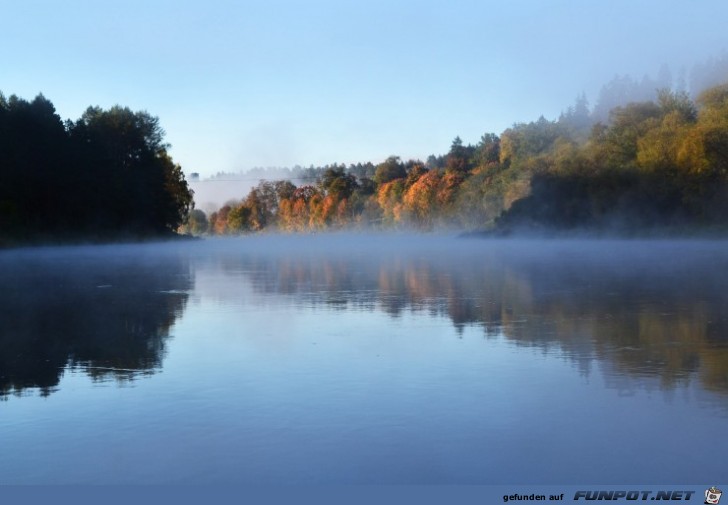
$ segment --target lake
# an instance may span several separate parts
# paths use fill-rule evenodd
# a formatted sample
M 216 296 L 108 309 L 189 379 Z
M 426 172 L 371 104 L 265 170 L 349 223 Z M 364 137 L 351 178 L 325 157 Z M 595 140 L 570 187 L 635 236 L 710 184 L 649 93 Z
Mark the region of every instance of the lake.
M 0 484 L 98 483 L 103 484 L 187 483 L 286 484 L 560 484 L 723 483 L 728 451 L 728 242 L 651 240 L 484 240 L 435 235 L 361 234 L 322 234 L 251 237 L 157 244 L 36 248 L 0 251 Z

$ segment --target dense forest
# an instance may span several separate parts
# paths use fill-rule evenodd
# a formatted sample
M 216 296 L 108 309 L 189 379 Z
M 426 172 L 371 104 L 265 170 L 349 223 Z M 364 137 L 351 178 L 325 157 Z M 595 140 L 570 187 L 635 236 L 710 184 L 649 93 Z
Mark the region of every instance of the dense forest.
M 41 95 L 29 102 L 15 96 L 5 97 L 0 93 L 0 245 L 44 241 L 93 240 L 171 236 L 186 219 L 193 204 L 192 196 L 181 169 L 169 156 L 158 119 L 145 112 L 136 112 L 117 106 L 107 110 L 90 106 L 78 121 L 62 121 L 51 102 Z
M 708 88 L 693 99 L 687 92 L 653 88 L 652 99 L 628 103 L 604 112 L 605 98 L 592 111 L 583 95 L 556 120 L 539 119 L 529 123 L 515 124 L 500 134 L 486 133 L 476 145 L 465 145 L 457 136 L 446 155 L 430 156 L 425 162 L 392 156 L 381 163 L 311 167 L 304 173 L 312 182 L 296 186 L 288 179 L 273 181 L 264 180 L 238 201 L 231 201 L 208 215 L 195 209 L 184 229 L 194 234 L 226 235 L 266 230 L 303 231 L 356 227 L 412 227 L 425 230 L 447 227 L 464 230 L 490 230 L 497 233 L 526 232 L 593 232 L 639 234 L 649 232 L 693 233 L 700 231 L 725 232 L 728 207 L 728 84 Z M 656 82 L 636 83 L 623 79 L 611 83 L 611 96 L 619 98 L 630 86 L 644 91 Z
M 422 230 L 446 228 L 507 234 L 517 232 L 591 232 L 617 234 L 726 232 L 728 205 L 728 83 L 711 87 L 694 96 L 666 87 L 646 91 L 660 81 L 635 82 L 622 77 L 609 85 L 592 111 L 583 95 L 557 119 L 515 124 L 500 134 L 485 133 L 476 145 L 466 145 L 457 136 L 446 154 L 405 161 L 394 155 L 381 162 L 287 169 L 280 180 L 263 180 L 247 194 L 207 214 L 194 207 L 193 195 L 179 166 L 171 159 L 158 118 L 118 106 L 106 110 L 90 106 L 79 120 L 62 122 L 51 102 L 41 95 L 31 101 L 0 95 L 0 245 L 42 241 L 97 240 L 170 236 L 177 232 L 199 235 L 226 235 L 264 231 L 302 232 L 347 228 L 412 228 Z M 618 105 L 605 112 L 606 104 L 623 102 L 627 91 L 644 99 Z

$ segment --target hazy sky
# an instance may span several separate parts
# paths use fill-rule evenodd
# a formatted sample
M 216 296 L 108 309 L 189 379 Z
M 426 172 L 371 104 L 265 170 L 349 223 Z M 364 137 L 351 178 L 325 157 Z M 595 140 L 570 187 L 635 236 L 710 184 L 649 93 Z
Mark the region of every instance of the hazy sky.
M 583 91 L 593 105 L 600 87 L 617 74 L 656 75 L 663 62 L 675 71 L 720 54 L 728 47 L 725 25 L 728 14 L 726 0 L 562 0 L 480 1 L 317 0 L 205 1 L 25 0 L 0 2 L 3 24 L 0 34 L 0 91 L 30 99 L 41 92 L 54 103 L 62 118 L 77 119 L 90 104 L 106 108 L 118 103 L 159 116 L 174 157 L 187 173 L 199 171 L 203 176 L 258 166 L 285 166 L 382 160 L 391 154 L 421 158 L 446 152 L 457 134 L 467 143 L 476 143 L 484 132 L 500 133 L 514 122 L 556 118 Z

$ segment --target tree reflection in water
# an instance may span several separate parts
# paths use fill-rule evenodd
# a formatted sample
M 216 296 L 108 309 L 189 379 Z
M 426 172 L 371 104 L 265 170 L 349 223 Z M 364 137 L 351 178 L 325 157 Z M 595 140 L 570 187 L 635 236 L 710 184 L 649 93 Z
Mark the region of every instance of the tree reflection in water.
M 421 312 L 449 318 L 460 335 L 466 327 L 480 327 L 486 339 L 501 335 L 516 345 L 535 347 L 573 361 L 586 374 L 596 361 L 612 377 L 657 378 L 667 391 L 697 378 L 703 388 L 728 394 L 728 257 L 722 242 L 618 241 L 477 241 L 429 238 L 383 240 L 320 237 L 255 238 L 251 240 L 187 244 L 183 247 L 134 246 L 59 248 L 1 252 L 0 260 L 0 397 L 37 387 L 44 396 L 53 391 L 67 367 L 79 368 L 96 380 L 128 380 L 160 369 L 172 326 L 184 310 L 193 285 L 191 268 L 210 264 L 224 273 L 221 282 L 248 282 L 258 294 L 283 297 L 293 304 L 332 310 L 382 311 L 396 318 L 407 312 Z
M 67 367 L 82 369 L 95 380 L 110 378 L 128 382 L 139 375 L 150 374 L 160 368 L 171 327 L 184 310 L 192 284 L 188 262 L 184 257 L 163 248 L 153 254 L 139 246 L 108 246 L 104 247 L 81 247 L 10 251 L 0 254 L 0 344 L 0 398 L 21 393 L 28 388 L 37 388 L 43 396 L 53 392 Z
M 719 242 L 621 241 L 493 241 L 485 244 L 462 240 L 453 247 L 434 250 L 351 249 L 328 252 L 316 250 L 300 253 L 272 252 L 226 256 L 221 265 L 229 271 L 247 272 L 250 281 L 258 292 L 291 296 L 313 306 L 324 304 L 337 309 L 382 310 L 395 317 L 405 311 L 423 311 L 449 317 L 459 330 L 470 324 L 482 327 L 486 336 L 501 335 L 519 345 L 534 346 L 570 357 L 586 372 L 595 358 L 615 373 L 635 377 L 658 377 L 666 390 L 697 376 L 706 389 L 728 393 L 728 256 Z

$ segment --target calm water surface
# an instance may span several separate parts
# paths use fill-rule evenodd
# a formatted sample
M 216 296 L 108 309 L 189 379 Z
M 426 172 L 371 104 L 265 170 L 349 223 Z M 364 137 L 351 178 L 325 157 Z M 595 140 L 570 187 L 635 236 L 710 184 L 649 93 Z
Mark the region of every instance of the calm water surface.
M 0 251 L 0 484 L 71 483 L 422 483 L 443 484 L 712 483 L 724 481 L 728 464 L 728 242 L 617 241 L 486 241 L 433 236 L 324 235 L 316 236 L 270 236 L 177 244 L 51 248 Z

